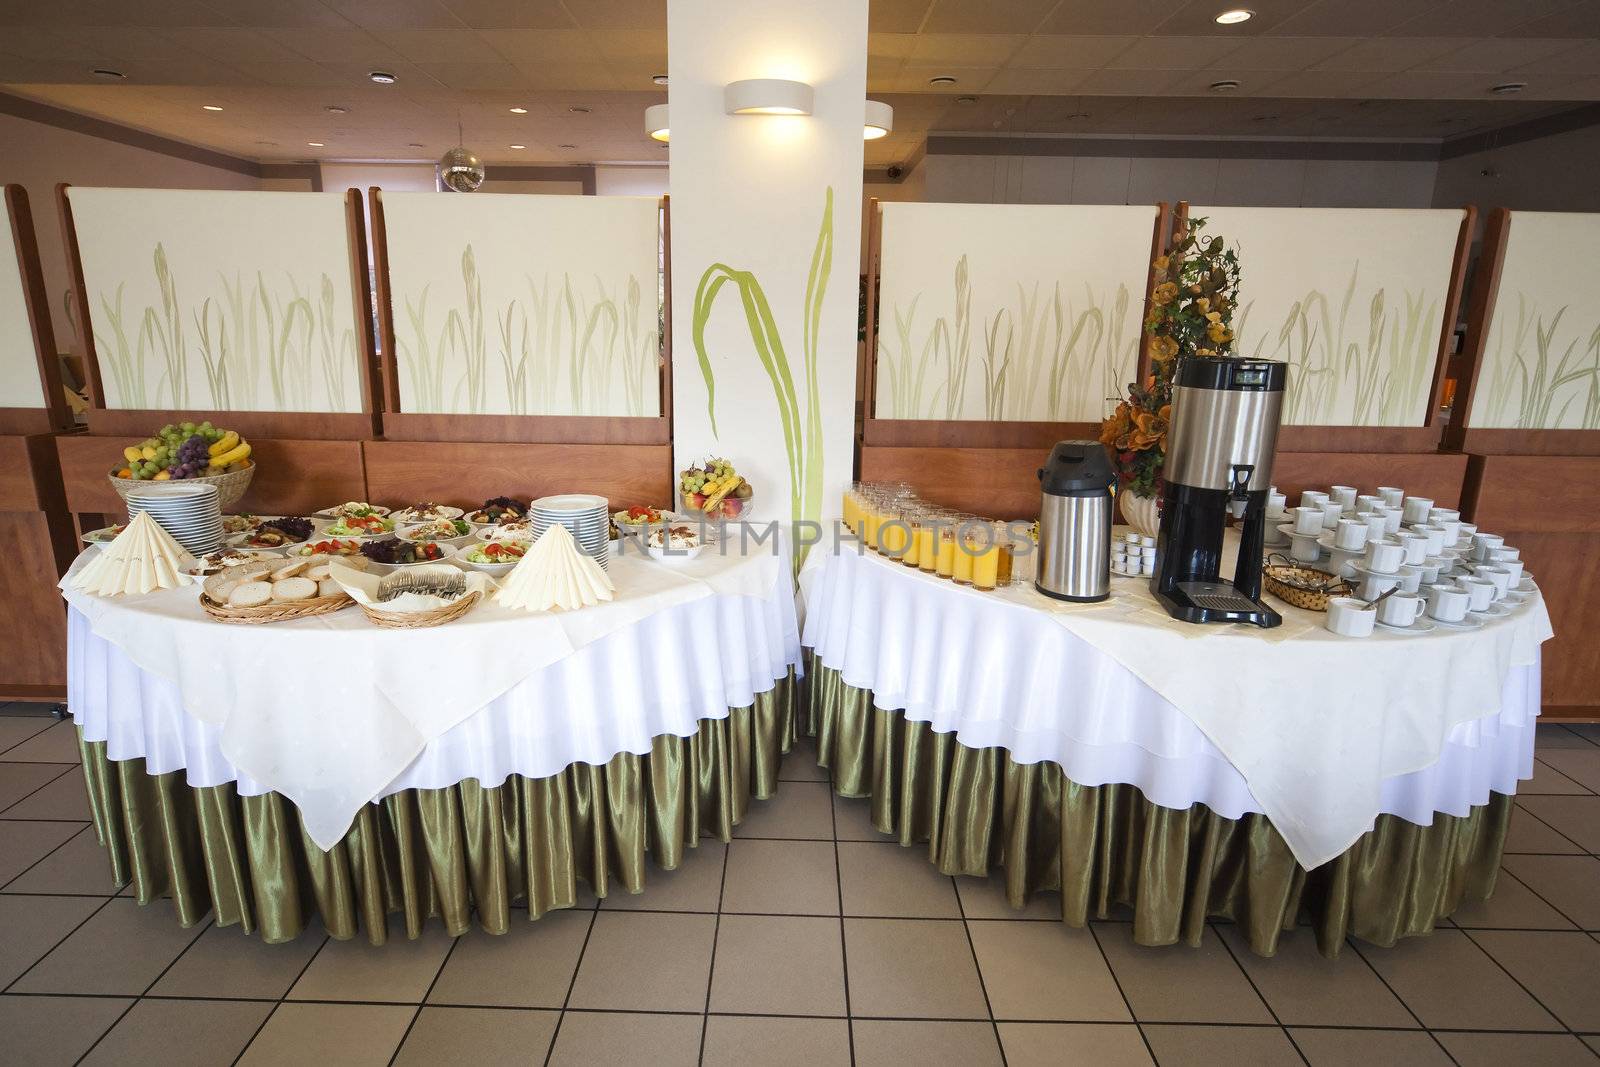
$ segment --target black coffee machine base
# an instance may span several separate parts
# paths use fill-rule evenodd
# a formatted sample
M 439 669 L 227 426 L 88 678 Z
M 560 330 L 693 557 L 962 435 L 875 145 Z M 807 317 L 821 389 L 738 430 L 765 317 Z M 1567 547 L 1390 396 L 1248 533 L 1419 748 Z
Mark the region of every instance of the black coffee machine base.
M 1198 624 L 1227 623 L 1243 623 L 1271 629 L 1282 624 L 1282 616 L 1262 602 L 1245 597 L 1230 583 L 1216 582 L 1185 582 L 1167 592 L 1152 590 L 1171 616 L 1181 621 Z

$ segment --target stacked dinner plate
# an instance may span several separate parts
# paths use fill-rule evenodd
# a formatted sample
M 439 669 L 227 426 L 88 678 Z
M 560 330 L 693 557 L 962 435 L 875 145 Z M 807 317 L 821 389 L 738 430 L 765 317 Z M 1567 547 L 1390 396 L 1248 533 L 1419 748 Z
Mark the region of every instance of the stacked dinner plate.
M 609 562 L 609 505 L 606 498 L 587 494 L 563 494 L 541 498 L 532 502 L 530 512 L 535 543 L 549 526 L 558 524 L 566 527 L 581 551 L 595 559 L 604 570 Z
M 217 485 L 212 484 L 167 482 L 153 484 L 128 493 L 127 504 L 130 521 L 141 512 L 148 514 L 189 552 L 198 557 L 217 550 L 222 546 L 224 535 Z

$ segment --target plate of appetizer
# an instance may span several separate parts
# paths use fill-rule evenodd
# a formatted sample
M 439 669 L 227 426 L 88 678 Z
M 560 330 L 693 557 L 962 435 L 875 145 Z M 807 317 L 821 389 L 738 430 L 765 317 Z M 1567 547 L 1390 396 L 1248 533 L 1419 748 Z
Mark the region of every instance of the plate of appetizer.
M 371 504 L 363 501 L 350 501 L 336 506 L 319 510 L 314 514 L 319 517 L 331 519 L 348 518 L 363 518 L 371 516 L 388 516 L 390 512 L 388 508 Z
M 426 502 L 420 502 L 390 513 L 389 517 L 395 520 L 397 524 L 408 525 L 443 519 L 459 519 L 463 514 L 463 509 L 457 507 Z
M 412 541 L 393 537 L 377 540 L 370 540 L 362 544 L 360 551 L 362 556 L 373 562 L 395 567 L 403 567 L 442 562 L 451 558 L 456 552 L 455 546 L 430 540 Z
M 650 556 L 664 562 L 679 562 L 694 558 L 704 547 L 699 530 L 694 526 L 682 523 L 653 527 L 647 537 L 647 550 Z
M 241 566 L 254 563 L 281 563 L 277 556 L 268 552 L 250 551 L 224 547 L 197 559 L 188 569 L 187 573 L 201 577 L 207 577 Z
M 231 514 L 222 516 L 222 520 L 224 532 L 229 535 L 252 532 L 268 517 L 251 514 Z
M 285 517 L 263 521 L 254 531 L 234 535 L 229 540 L 230 546 L 243 549 L 280 549 L 304 542 L 312 536 L 313 524 L 309 519 L 301 517 Z
M 288 554 L 301 557 L 317 555 L 344 557 L 359 556 L 362 541 L 354 539 L 322 539 L 314 542 L 308 542 L 293 550 Z
M 347 515 L 336 517 L 321 529 L 319 536 L 333 538 L 371 538 L 380 537 L 394 531 L 396 524 L 393 519 L 375 513 L 361 516 Z
M 465 520 L 475 526 L 500 525 L 525 518 L 529 509 L 529 503 L 502 496 L 486 500 L 481 507 L 470 511 L 463 516 Z
M 535 533 L 532 520 L 524 518 L 511 520 L 495 525 L 476 527 L 477 534 L 483 541 L 501 541 L 532 542 Z
M 521 561 L 528 548 L 527 542 L 508 540 L 474 542 L 457 551 L 456 559 L 475 569 L 496 575 L 506 573 Z
M 651 527 L 675 521 L 678 517 L 670 511 L 647 506 L 636 506 L 613 513 L 612 520 L 619 527 Z
M 411 541 L 422 541 L 435 540 L 448 541 L 466 536 L 472 533 L 473 527 L 461 518 L 441 518 L 398 527 L 396 532 L 399 539 Z
M 94 545 L 100 545 L 108 543 L 113 540 L 122 532 L 126 524 L 114 524 L 107 527 L 86 532 L 82 535 L 81 539 L 85 544 Z

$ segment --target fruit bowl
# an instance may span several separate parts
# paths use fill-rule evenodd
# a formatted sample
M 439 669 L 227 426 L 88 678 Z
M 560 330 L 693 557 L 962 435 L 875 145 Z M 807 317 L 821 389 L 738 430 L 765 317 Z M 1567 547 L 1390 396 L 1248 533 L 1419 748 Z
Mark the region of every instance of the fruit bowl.
M 136 479 L 119 477 L 116 468 L 108 472 L 108 478 L 119 496 L 126 502 L 131 493 L 160 484 L 214 484 L 218 490 L 219 507 L 225 511 L 241 499 L 251 480 L 255 467 L 254 463 L 247 467 L 213 476 L 197 476 L 165 483 L 158 482 L 148 479 Z
M 736 472 L 731 462 L 721 458 L 714 458 L 679 472 L 677 486 L 679 503 L 678 516 L 680 520 L 706 519 L 714 522 L 749 520 L 753 501 L 753 489 L 749 482 Z

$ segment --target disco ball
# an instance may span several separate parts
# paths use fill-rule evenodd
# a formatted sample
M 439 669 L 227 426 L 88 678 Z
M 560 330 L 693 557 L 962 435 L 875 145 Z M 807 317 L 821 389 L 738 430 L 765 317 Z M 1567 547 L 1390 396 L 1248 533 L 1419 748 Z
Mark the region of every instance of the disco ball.
M 452 191 L 463 192 L 476 191 L 485 179 L 485 169 L 483 164 L 475 154 L 463 147 L 449 149 L 438 163 L 438 174 L 445 188 Z

